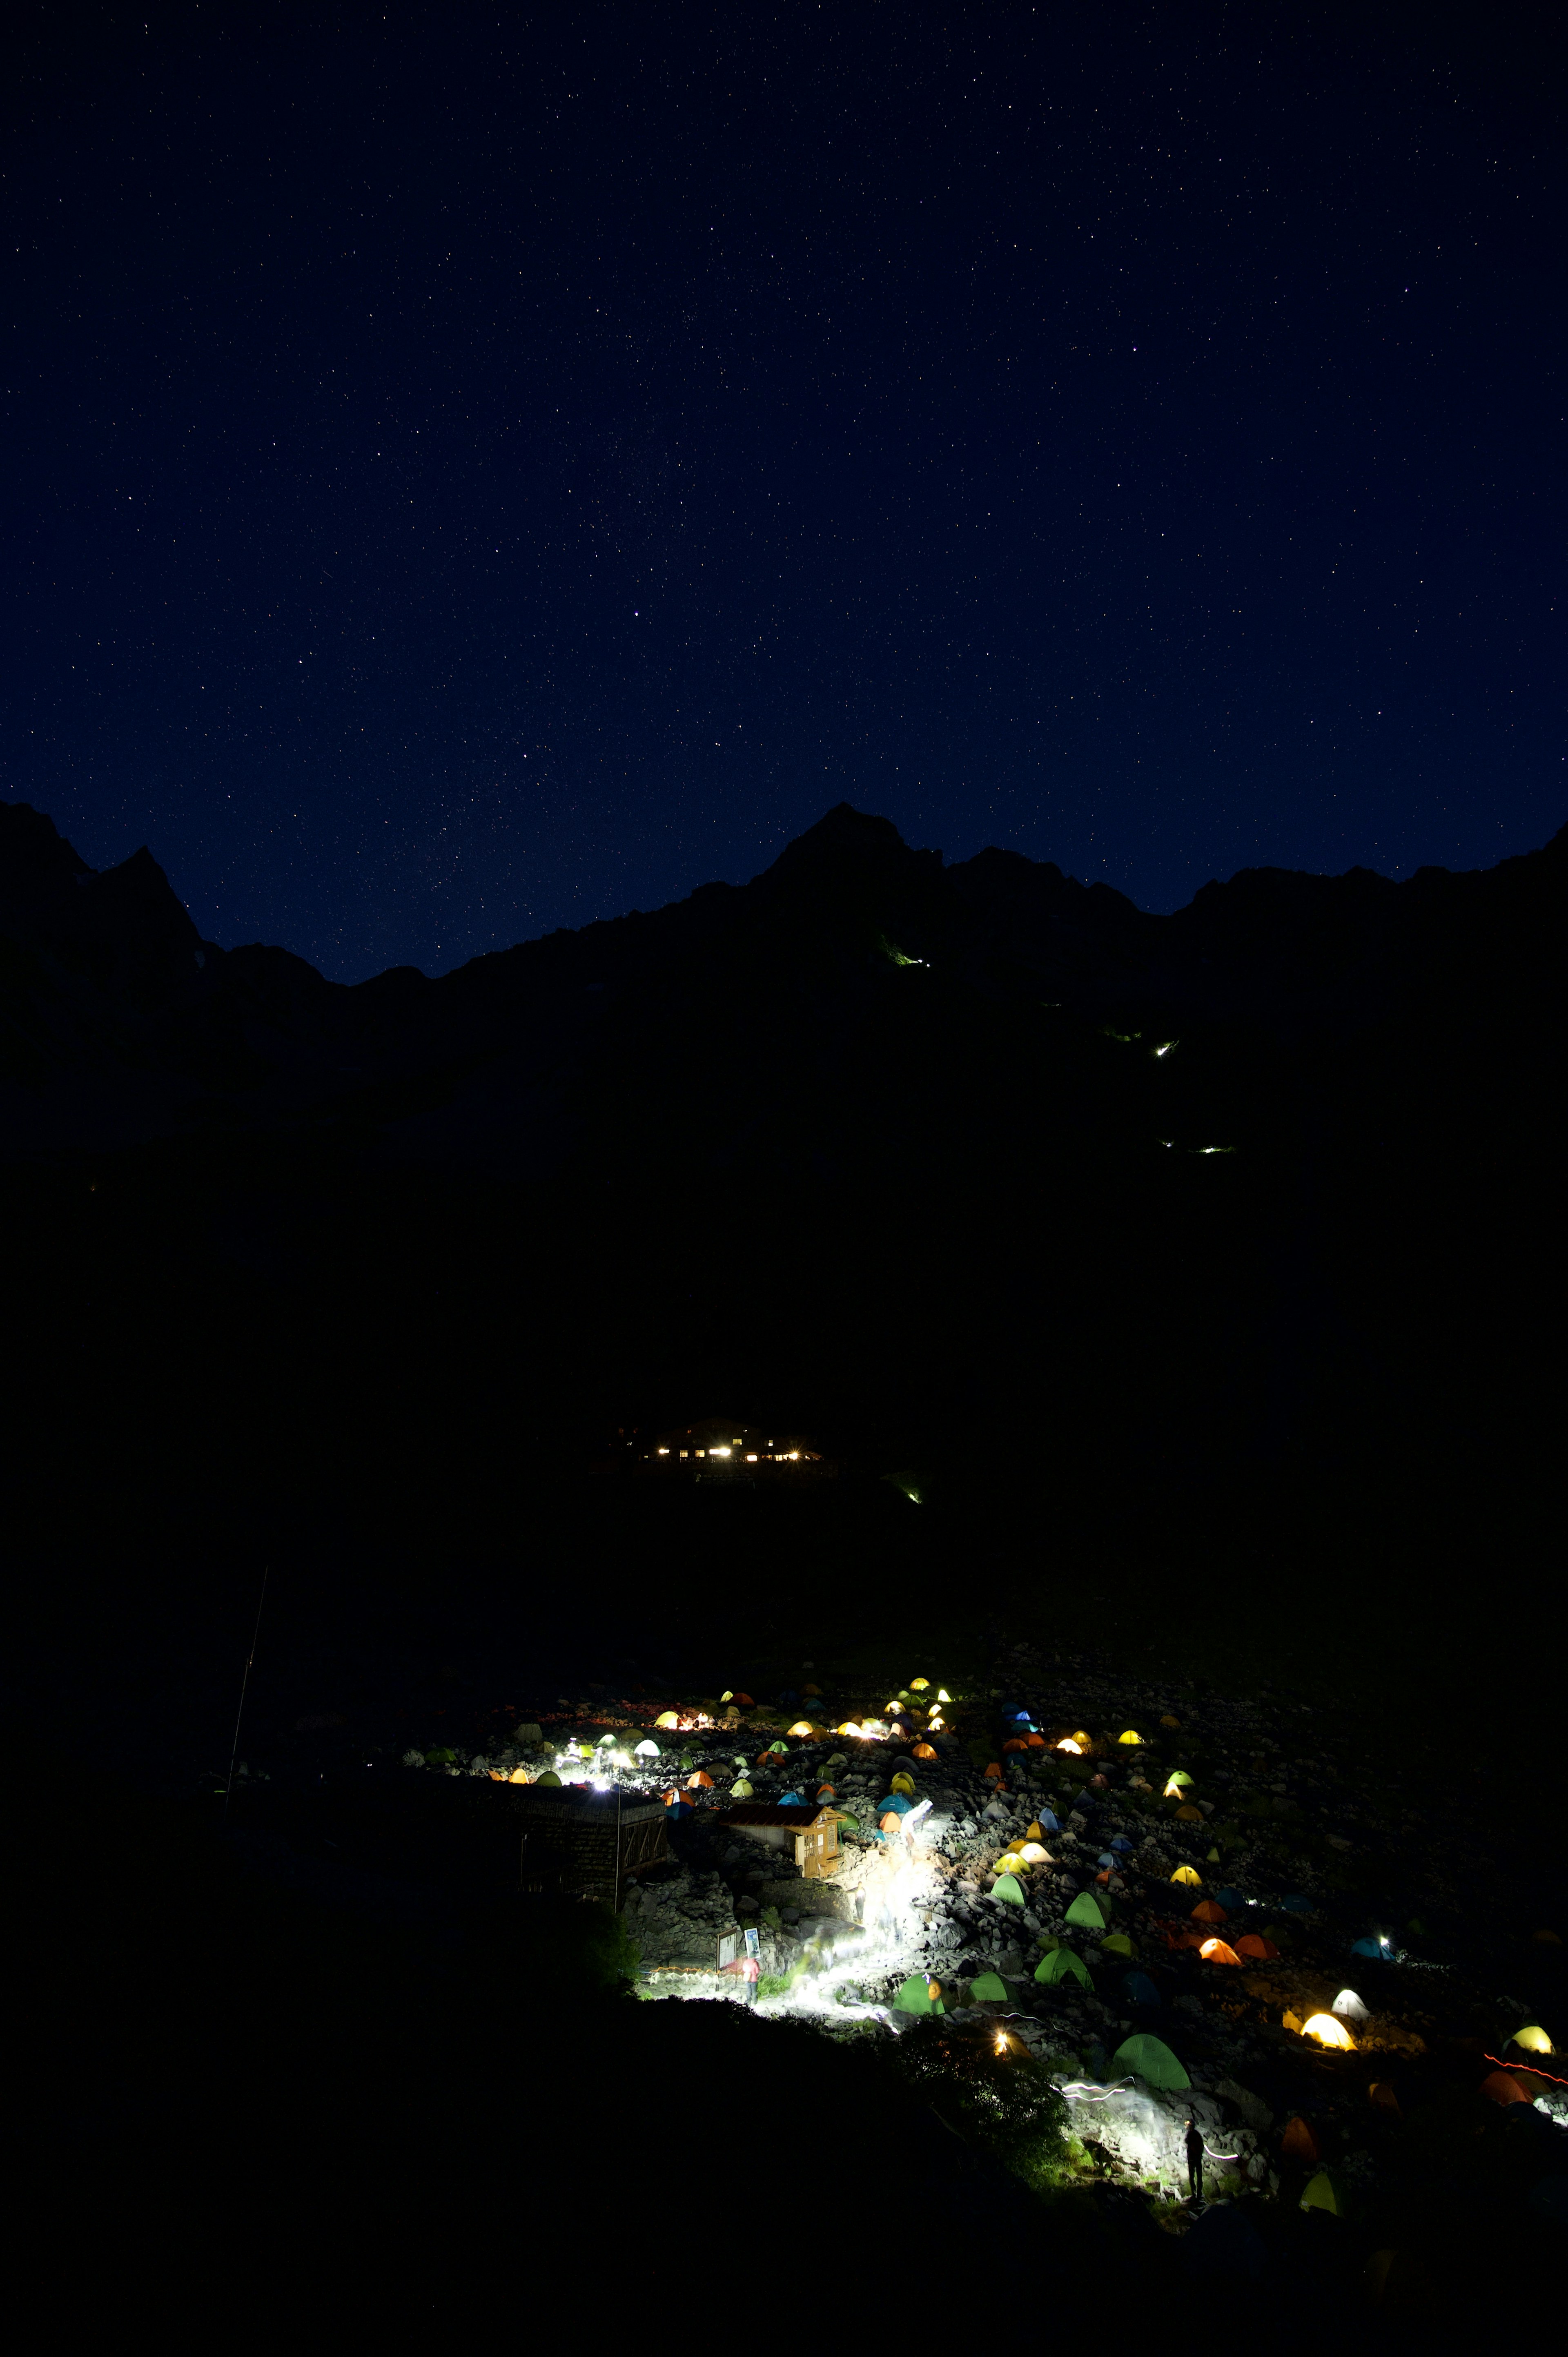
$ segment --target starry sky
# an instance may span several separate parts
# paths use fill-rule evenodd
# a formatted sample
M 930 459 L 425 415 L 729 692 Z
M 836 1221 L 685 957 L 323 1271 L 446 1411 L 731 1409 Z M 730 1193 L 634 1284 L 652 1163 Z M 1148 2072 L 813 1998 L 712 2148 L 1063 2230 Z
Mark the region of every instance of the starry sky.
M 489 948 L 750 876 L 841 798 L 959 859 L 998 842 L 1168 910 L 1240 866 L 1477 866 L 1542 842 L 1564 820 L 1563 139 L 1551 12 L 979 5 L 378 9 L 20 5 L 5 32 L 0 791 L 46 810 L 95 866 L 149 844 L 209 938 L 283 942 L 344 981 L 403 962 L 440 973 Z

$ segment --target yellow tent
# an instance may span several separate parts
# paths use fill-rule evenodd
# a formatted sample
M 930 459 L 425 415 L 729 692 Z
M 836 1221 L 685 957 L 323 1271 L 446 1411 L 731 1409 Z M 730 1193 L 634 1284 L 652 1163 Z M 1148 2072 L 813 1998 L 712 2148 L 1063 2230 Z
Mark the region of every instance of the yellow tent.
M 1309 2016 L 1302 2025 L 1302 2034 L 1326 2048 L 1346 2051 L 1355 2051 L 1356 2042 L 1344 2023 L 1332 2013 L 1317 2012 Z
M 657 1727 L 664 1729 L 677 1729 L 679 1725 L 679 1719 L 676 1712 L 671 1710 L 659 1715 L 654 1723 Z
M 1201 1878 L 1194 1867 L 1188 1865 L 1183 1865 L 1176 1869 L 1170 1878 L 1172 1882 L 1193 1888 L 1201 1887 Z
M 1348 2205 L 1344 2188 L 1333 2172 L 1327 2169 L 1320 2169 L 1309 2181 L 1301 2198 L 1301 2208 L 1319 2210 L 1332 2216 L 1342 2217 L 1346 2215 Z
M 1141 1746 L 1144 1739 L 1135 1731 L 1130 1729 L 1122 1732 L 1118 1738 L 1120 1744 L 1126 1746 Z
M 922 1691 L 929 1688 L 929 1681 L 923 1676 L 917 1677 L 910 1681 L 910 1691 Z
M 1180 1721 L 1172 1715 L 1166 1714 L 1162 1716 L 1160 1723 L 1164 1727 L 1171 1729 L 1179 1729 Z
M 1535 2024 L 1517 2029 L 1509 2042 L 1526 2051 L 1551 2056 L 1555 2050 L 1552 2040 L 1542 2029 Z

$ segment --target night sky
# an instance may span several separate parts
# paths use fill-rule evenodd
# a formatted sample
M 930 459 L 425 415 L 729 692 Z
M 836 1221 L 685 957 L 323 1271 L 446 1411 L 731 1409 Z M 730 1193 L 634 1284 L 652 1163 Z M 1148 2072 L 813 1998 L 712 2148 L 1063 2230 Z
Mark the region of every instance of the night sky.
M 1168 909 L 1240 866 L 1477 866 L 1542 842 L 1568 815 L 1563 714 L 1563 146 L 1549 12 L 1023 7 L 380 9 L 14 9 L 5 39 L 2 792 L 45 809 L 95 866 L 149 844 L 209 938 L 281 942 L 343 980 L 405 961 L 438 973 L 485 949 L 751 874 L 845 797 L 954 859 L 999 842 Z

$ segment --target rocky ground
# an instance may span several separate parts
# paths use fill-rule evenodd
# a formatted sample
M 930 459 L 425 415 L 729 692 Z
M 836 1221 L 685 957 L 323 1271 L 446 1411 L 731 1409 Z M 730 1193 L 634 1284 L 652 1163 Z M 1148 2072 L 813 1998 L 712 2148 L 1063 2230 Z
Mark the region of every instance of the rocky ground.
M 1561 2031 L 1562 1946 L 1554 1891 L 1466 1795 L 1434 1790 L 1412 1760 L 1381 1756 L 1374 1729 L 1266 1692 L 1244 1699 L 1187 1690 L 1018 1647 L 929 1718 L 935 1684 L 852 1688 L 805 1673 L 765 1704 L 715 1695 L 612 1697 L 590 1713 L 562 1696 L 498 1752 L 440 1760 L 446 1773 L 582 1773 L 641 1740 L 660 1749 L 620 1775 L 629 1786 L 680 1794 L 670 1822 L 671 1859 L 631 1891 L 625 1912 L 649 1995 L 740 1995 L 714 1967 L 718 1935 L 750 1921 L 762 1931 L 762 2013 L 806 2017 L 834 2034 L 901 2034 L 913 1980 L 939 1984 L 942 2008 L 961 2022 L 985 2021 L 1045 2068 L 1068 2096 L 1072 2169 L 1136 2193 L 1167 2231 L 1185 2235 L 1219 2203 L 1258 2220 L 1308 2201 L 1359 2226 L 1374 2275 L 1393 2266 L 1412 2205 L 1444 2201 L 1501 2199 L 1538 2230 L 1560 2231 L 1568 2184 L 1568 2073 L 1543 2043 Z M 831 1881 L 813 1884 L 721 1820 L 736 1789 L 757 1803 L 830 1793 L 843 1820 L 843 1857 Z M 1204 2205 L 1187 2201 L 1184 2129 L 1193 2117 L 1208 2146 Z M 1141 2034 L 1158 2038 L 1176 2084 L 1151 2083 L 1122 2050 Z M 878 1825 L 897 1774 L 908 1780 L 913 1833 Z M 1226 2262 L 1244 2271 L 1262 2263 L 1262 2242 L 1241 2239 Z M 1046 1979 L 1063 1947 L 1085 1968 Z M 871 1740 L 830 1730 L 876 1721 Z M 1029 1836 L 1046 1857 L 1016 1864 Z

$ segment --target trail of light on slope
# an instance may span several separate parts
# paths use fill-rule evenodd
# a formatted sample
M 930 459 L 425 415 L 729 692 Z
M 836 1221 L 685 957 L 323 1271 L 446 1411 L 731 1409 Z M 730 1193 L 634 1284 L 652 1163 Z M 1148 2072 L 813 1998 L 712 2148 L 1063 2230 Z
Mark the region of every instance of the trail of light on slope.
M 919 1968 L 917 1959 L 927 1942 L 922 1912 L 940 1880 L 936 1860 L 926 1850 L 897 1841 L 876 1860 L 861 1888 L 865 1898 L 865 1922 L 846 1927 L 829 1918 L 835 1929 L 809 1945 L 802 1972 L 784 1994 L 761 2000 L 757 2011 L 773 2016 L 886 2018 L 888 2007 L 843 1994 L 851 1987 L 896 1975 L 900 1981 Z

